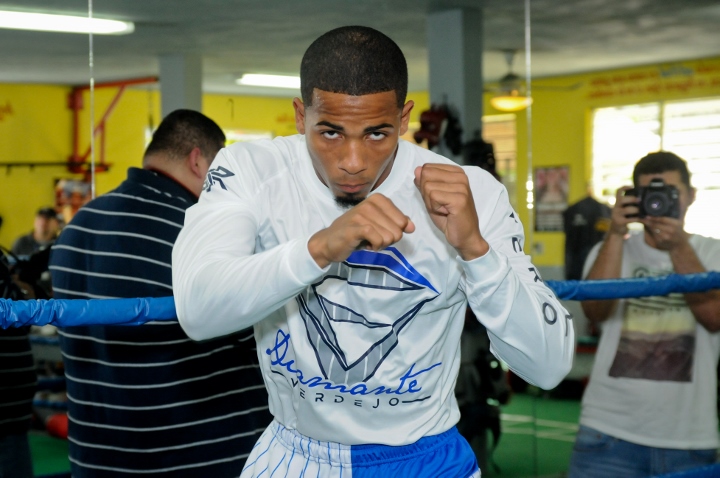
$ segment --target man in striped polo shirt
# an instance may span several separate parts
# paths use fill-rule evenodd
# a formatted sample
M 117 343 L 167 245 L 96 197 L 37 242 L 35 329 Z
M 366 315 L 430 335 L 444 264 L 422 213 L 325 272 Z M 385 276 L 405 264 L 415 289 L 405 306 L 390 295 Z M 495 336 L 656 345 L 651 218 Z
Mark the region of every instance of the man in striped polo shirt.
M 271 419 L 267 409 L 267 397 L 258 367 L 252 331 L 244 331 L 212 341 L 196 342 L 189 339 L 177 323 L 161 322 L 138 327 L 94 326 L 64 328 L 60 333 L 67 384 L 69 415 L 70 459 L 74 478 L 152 475 L 180 477 L 223 477 L 238 476 L 255 441 Z M 145 153 L 142 169 L 129 168 L 127 179 L 116 189 L 94 200 L 80 210 L 60 236 L 52 251 L 51 268 L 55 298 L 102 298 L 172 296 L 171 250 L 183 223 L 186 208 L 196 202 L 212 160 L 225 141 L 224 133 L 212 120 L 193 110 L 176 110 L 162 121 Z

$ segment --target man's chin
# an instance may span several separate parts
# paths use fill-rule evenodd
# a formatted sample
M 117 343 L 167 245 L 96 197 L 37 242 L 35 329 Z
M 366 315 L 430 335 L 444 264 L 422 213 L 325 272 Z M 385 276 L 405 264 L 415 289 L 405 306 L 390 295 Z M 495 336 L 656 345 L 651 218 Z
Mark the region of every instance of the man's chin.
M 343 196 L 335 196 L 335 201 L 338 206 L 344 209 L 349 209 L 357 205 L 362 202 L 366 198 L 358 195 L 345 195 Z

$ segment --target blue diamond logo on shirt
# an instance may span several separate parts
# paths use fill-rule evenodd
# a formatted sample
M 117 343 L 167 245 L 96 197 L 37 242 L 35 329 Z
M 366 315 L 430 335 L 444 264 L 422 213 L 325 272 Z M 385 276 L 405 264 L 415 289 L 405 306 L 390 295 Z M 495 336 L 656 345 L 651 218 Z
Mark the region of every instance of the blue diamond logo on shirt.
M 378 252 L 364 250 L 356 251 L 343 263 L 334 263 L 321 281 L 310 286 L 297 299 L 301 314 L 306 324 L 308 338 L 314 349 L 324 376 L 337 384 L 349 384 L 363 382 L 372 377 L 380 365 L 398 344 L 400 331 L 414 318 L 424 305 L 437 297 L 439 293 L 428 280 L 412 267 L 396 248 L 390 247 Z

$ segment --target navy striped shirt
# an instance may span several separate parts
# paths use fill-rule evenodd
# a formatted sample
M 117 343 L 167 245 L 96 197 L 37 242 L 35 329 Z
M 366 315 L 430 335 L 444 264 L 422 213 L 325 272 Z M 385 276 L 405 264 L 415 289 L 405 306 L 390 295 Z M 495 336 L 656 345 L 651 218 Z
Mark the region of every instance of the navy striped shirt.
M 73 477 L 135 476 L 142 474 L 181 477 L 227 477 L 239 475 L 246 458 L 259 436 L 271 420 L 267 404 L 267 396 L 258 366 L 254 340 L 251 330 L 212 341 L 196 342 L 189 339 L 175 321 L 138 326 L 94 326 L 65 328 L 60 331 L 68 394 L 70 457 Z M 92 201 L 78 212 L 53 247 L 51 269 L 55 298 L 104 298 L 172 296 L 171 269 L 171 250 L 183 223 L 185 209 L 196 202 L 196 198 L 172 179 L 152 171 L 130 168 L 127 179 L 115 190 Z
M 29 327 L 18 328 L 0 329 L 0 437 L 24 433 L 29 429 L 32 409 L 32 402 L 36 387 L 36 373 L 33 356 L 28 338 Z

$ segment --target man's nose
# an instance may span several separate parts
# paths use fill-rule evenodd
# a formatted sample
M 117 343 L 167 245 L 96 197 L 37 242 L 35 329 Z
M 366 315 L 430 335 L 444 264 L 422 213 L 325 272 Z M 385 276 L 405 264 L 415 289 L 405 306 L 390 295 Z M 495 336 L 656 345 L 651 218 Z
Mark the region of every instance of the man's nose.
M 340 166 L 340 168 L 350 174 L 357 174 L 363 171 L 366 167 L 366 163 L 364 155 L 364 151 L 362 141 L 348 141 L 342 155 Z

